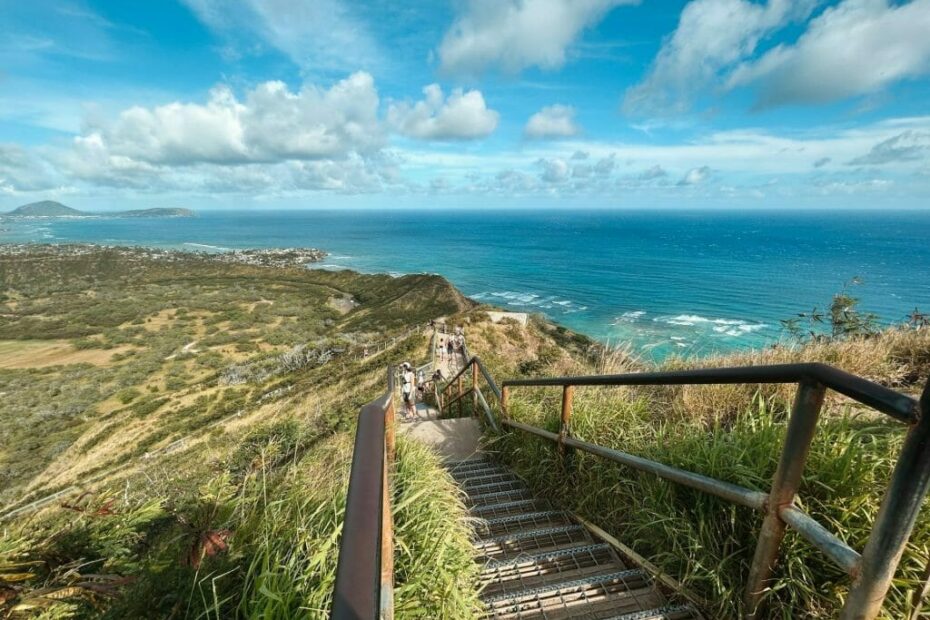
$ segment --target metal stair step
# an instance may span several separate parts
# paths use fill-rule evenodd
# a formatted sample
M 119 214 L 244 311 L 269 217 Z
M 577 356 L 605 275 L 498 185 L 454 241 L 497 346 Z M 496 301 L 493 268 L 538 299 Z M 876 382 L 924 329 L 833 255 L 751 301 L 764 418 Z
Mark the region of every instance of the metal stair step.
M 689 605 L 668 605 L 663 607 L 624 614 L 611 617 L 609 620 L 701 620 L 703 617 L 695 608 Z
M 526 499 L 532 499 L 533 497 L 529 490 L 524 488 L 519 488 L 508 490 L 486 492 L 488 493 L 466 495 L 465 503 L 469 508 L 504 502 Z
M 489 519 L 517 514 L 524 512 L 532 512 L 550 509 L 550 505 L 546 501 L 534 498 L 509 501 L 474 506 L 470 511 L 471 515 L 475 517 Z
M 608 544 L 598 543 L 528 555 L 523 555 L 508 561 L 490 560 L 481 572 L 482 595 L 486 596 L 535 588 L 553 583 L 570 581 L 593 576 L 618 572 L 627 569 Z
M 591 536 L 583 526 L 577 525 L 565 526 L 534 530 L 527 530 L 494 538 L 477 541 L 475 545 L 479 561 L 484 561 L 492 559 L 503 560 L 509 560 L 528 553 L 539 553 L 593 543 Z
M 526 512 L 480 521 L 475 527 L 476 534 L 481 538 L 498 538 L 505 535 L 527 530 L 537 530 L 570 525 L 574 521 L 563 511 L 546 510 L 548 511 Z
M 482 485 L 497 482 L 512 482 L 510 481 L 522 482 L 518 477 L 511 473 L 506 471 L 502 471 L 473 477 L 465 478 L 456 481 L 461 488 L 467 492 L 471 489 Z
M 495 465 L 492 462 L 484 458 L 474 458 L 463 461 L 458 461 L 446 462 L 443 464 L 446 469 L 452 473 L 463 472 L 467 472 L 473 469 L 486 467 Z
M 507 491 L 527 488 L 525 484 L 520 479 L 515 479 L 492 482 L 483 482 L 463 490 L 470 496 L 480 496 L 489 493 Z
M 507 474 L 514 475 L 510 471 L 505 468 L 494 465 L 481 468 L 474 468 L 470 470 L 462 472 L 454 471 L 449 472 L 453 479 L 458 483 L 466 481 L 486 475 L 503 474 Z
M 665 603 L 664 598 L 653 585 L 650 576 L 640 569 L 627 570 L 487 597 L 484 600 L 491 618 L 528 620 L 533 619 L 558 620 L 571 618 L 576 619 L 605 620 L 627 613 L 662 607 Z

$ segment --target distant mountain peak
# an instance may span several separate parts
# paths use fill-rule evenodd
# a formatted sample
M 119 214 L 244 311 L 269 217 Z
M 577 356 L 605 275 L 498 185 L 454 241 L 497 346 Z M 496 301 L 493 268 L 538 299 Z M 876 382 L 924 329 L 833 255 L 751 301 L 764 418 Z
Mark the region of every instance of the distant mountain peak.
M 56 201 L 46 200 L 23 205 L 7 213 L 0 214 L 12 217 L 126 217 L 147 218 L 190 217 L 194 215 L 193 211 L 183 208 L 151 208 L 102 213 L 93 213 L 74 209 Z
M 82 216 L 87 214 L 56 201 L 46 200 L 32 203 L 21 206 L 8 213 L 8 215 L 17 216 L 30 216 L 34 217 L 41 216 L 49 217 L 72 216 Z

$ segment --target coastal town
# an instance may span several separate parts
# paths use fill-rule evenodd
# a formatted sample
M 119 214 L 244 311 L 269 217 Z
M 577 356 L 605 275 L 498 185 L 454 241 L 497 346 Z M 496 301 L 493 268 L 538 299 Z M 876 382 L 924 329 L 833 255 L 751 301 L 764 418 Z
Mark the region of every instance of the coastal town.
M 153 259 L 167 261 L 188 260 L 195 258 L 228 264 L 240 264 L 258 266 L 287 267 L 304 266 L 320 261 L 327 256 L 326 252 L 313 248 L 288 248 L 244 249 L 213 251 L 196 251 L 142 247 L 114 246 L 95 244 L 0 244 L 0 256 L 35 255 L 36 251 L 49 256 L 71 257 L 91 254 L 103 248 L 115 252 L 128 259 L 135 260 Z

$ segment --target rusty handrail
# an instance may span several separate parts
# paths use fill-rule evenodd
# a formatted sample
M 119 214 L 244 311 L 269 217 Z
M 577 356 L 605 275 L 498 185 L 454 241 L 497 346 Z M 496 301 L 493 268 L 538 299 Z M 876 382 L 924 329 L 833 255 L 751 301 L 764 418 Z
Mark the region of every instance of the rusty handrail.
M 854 579 L 840 618 L 847 620 L 869 620 L 878 615 L 930 484 L 930 380 L 919 400 L 819 362 L 736 368 L 717 368 L 677 371 L 507 380 L 502 383 L 500 406 L 503 425 L 555 442 L 561 455 L 578 449 L 766 513 L 750 570 L 745 598 L 748 618 L 755 618 L 764 591 L 769 583 L 784 534 L 789 525 Z M 734 384 L 739 383 L 797 383 L 798 389 L 789 419 L 785 442 L 769 494 L 764 493 L 573 438 L 570 433 L 573 390 L 575 386 Z M 794 504 L 827 387 L 908 424 L 910 428 L 865 549 L 860 555 Z M 563 387 L 562 408 L 559 434 L 506 418 L 510 387 Z
M 478 356 L 471 356 L 456 374 L 447 381 L 439 396 L 439 408 L 441 412 L 456 402 L 462 403 L 465 396 L 473 395 L 473 409 L 474 415 L 478 415 L 478 406 L 480 405 L 485 414 L 488 424 L 495 432 L 499 432 L 499 426 L 483 393 L 478 385 L 478 375 L 483 376 L 499 403 L 502 402 L 502 392 L 485 366 Z M 471 387 L 466 391 L 461 388 L 465 373 L 471 369 Z M 447 400 L 445 393 L 456 385 L 459 389 L 459 393 L 453 398 Z
M 387 367 L 387 391 L 376 399 L 362 407 L 358 421 L 342 531 L 331 614 L 332 620 L 358 620 L 363 618 L 391 620 L 393 616 L 393 532 L 388 475 L 394 456 L 394 369 Z

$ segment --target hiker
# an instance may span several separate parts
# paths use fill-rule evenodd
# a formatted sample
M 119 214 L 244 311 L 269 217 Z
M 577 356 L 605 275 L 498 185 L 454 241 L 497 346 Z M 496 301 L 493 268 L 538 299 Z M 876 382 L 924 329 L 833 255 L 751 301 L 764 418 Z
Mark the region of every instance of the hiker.
M 450 361 L 451 360 L 453 359 L 454 351 L 454 346 L 453 339 L 449 338 L 447 342 L 447 353 L 449 357 Z
M 438 338 L 437 351 L 440 362 L 445 361 L 445 342 L 443 338 Z
M 414 390 L 415 376 L 409 363 L 405 362 L 401 365 L 402 371 L 402 377 L 403 383 L 402 390 L 404 405 L 404 412 L 403 417 L 405 421 L 415 417 L 415 395 Z

